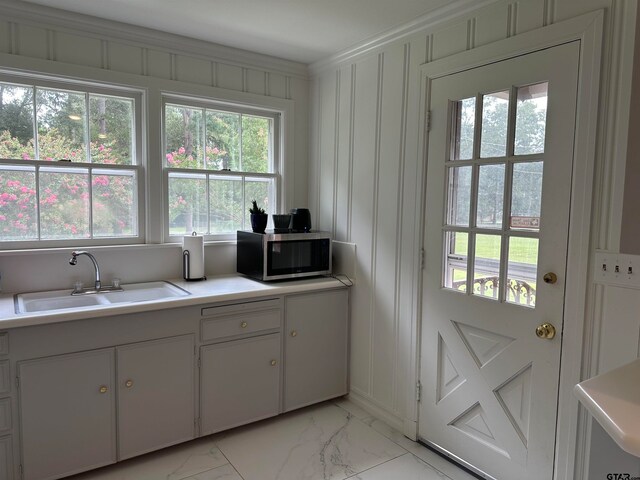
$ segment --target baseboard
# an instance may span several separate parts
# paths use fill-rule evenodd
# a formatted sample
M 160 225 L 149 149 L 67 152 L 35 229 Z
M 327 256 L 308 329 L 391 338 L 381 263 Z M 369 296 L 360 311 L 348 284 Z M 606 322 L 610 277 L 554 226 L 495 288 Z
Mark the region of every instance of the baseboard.
M 383 421 L 393 428 L 400 432 L 404 432 L 404 420 L 378 406 L 365 397 L 357 393 L 352 390 L 347 397 L 352 402 L 363 409 L 368 413 L 380 420 Z

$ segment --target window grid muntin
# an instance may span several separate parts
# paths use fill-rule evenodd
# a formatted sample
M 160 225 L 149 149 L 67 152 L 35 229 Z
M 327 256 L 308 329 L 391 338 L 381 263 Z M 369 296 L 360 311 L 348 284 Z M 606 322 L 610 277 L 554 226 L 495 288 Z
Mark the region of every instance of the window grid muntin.
M 133 103 L 131 123 L 132 140 L 131 145 L 130 158 L 133 165 L 141 163 L 137 153 L 139 140 L 138 135 L 139 129 L 139 96 L 130 92 L 109 92 L 105 89 L 99 89 L 95 91 L 83 88 L 79 84 L 75 90 L 66 85 L 65 87 L 55 87 L 60 83 L 54 82 L 42 84 L 17 83 L 13 81 L 5 81 L 0 74 L 0 83 L 16 87 L 32 89 L 32 124 L 34 143 L 34 153 L 35 159 L 40 160 L 40 148 L 37 113 L 38 108 L 37 97 L 38 90 L 50 90 L 60 92 L 66 92 L 72 94 L 82 94 L 84 98 L 85 111 L 83 140 L 85 152 L 85 163 L 92 163 L 90 148 L 90 99 L 95 96 L 132 101 Z M 54 159 L 57 160 L 66 160 L 64 159 Z
M 166 117 L 166 107 L 189 108 L 202 110 L 204 119 L 201 131 L 204 145 L 206 146 L 206 111 L 239 114 L 239 146 L 240 166 L 242 167 L 243 158 L 242 153 L 242 120 L 244 116 L 255 117 L 269 119 L 269 143 L 268 147 L 269 153 L 268 166 L 271 171 L 266 173 L 279 174 L 279 166 L 276 160 L 279 153 L 277 150 L 277 137 L 279 133 L 279 125 L 280 113 L 268 110 L 261 110 L 248 107 L 187 99 L 181 97 L 163 96 L 162 120 L 163 155 L 167 154 Z M 165 155 L 163 162 L 164 167 L 170 169 L 175 169 L 167 164 Z M 238 172 L 250 172 L 245 170 L 238 170 Z M 217 170 L 207 170 L 210 171 L 219 171 Z
M 170 229 L 169 206 L 169 173 L 200 173 L 206 175 L 208 186 L 210 176 L 228 175 L 232 177 L 242 176 L 242 194 L 243 202 L 246 197 L 246 178 L 263 178 L 270 179 L 273 185 L 273 213 L 278 212 L 281 196 L 280 192 L 282 185 L 280 158 L 280 113 L 276 111 L 229 103 L 168 94 L 163 96 L 162 113 L 163 166 L 164 176 L 164 203 L 166 212 L 164 218 L 165 225 L 164 232 L 165 241 L 175 242 L 180 240 L 182 235 L 172 235 Z M 166 120 L 166 105 L 182 108 L 200 108 L 206 110 L 237 114 L 269 119 L 269 160 L 268 165 L 272 172 L 266 173 L 260 172 L 195 169 L 172 167 L 167 165 L 166 157 L 167 143 Z M 205 240 L 235 240 L 235 234 L 225 234 L 205 233 Z M 207 199 L 209 213 L 207 223 L 208 231 L 211 231 L 210 219 L 211 217 L 210 198 L 208 194 Z M 242 207 L 243 225 L 247 224 L 247 212 Z M 203 141 L 206 146 L 206 132 L 203 132 Z M 239 132 L 240 146 L 242 143 L 242 132 Z M 239 122 L 242 128 L 242 115 Z
M 476 96 L 475 120 L 473 144 L 473 159 L 463 161 L 454 159 L 456 126 L 454 117 L 457 109 L 455 104 L 461 100 L 449 102 L 449 117 L 448 146 L 446 150 L 445 169 L 446 194 L 443 227 L 443 243 L 445 247 L 441 281 L 442 288 L 446 288 L 447 269 L 451 262 L 448 252 L 450 248 L 446 241 L 449 232 L 464 232 L 468 234 L 466 266 L 467 270 L 466 294 L 480 298 L 490 298 L 472 294 L 475 277 L 476 244 L 477 234 L 486 234 L 501 235 L 501 248 L 499 264 L 499 293 L 497 301 L 501 303 L 507 303 L 528 308 L 536 308 L 533 306 L 508 302 L 508 270 L 510 237 L 522 237 L 540 239 L 540 231 L 511 229 L 511 217 L 513 177 L 513 165 L 519 163 L 544 162 L 545 152 L 527 155 L 514 155 L 515 139 L 518 86 L 510 86 L 509 91 L 509 98 L 507 124 L 506 155 L 502 157 L 480 157 L 482 126 L 483 100 L 485 93 L 480 92 Z M 502 229 L 477 228 L 477 216 L 479 169 L 480 165 L 498 165 L 505 164 L 505 170 Z M 462 164 L 471 165 L 473 169 L 469 213 L 469 227 L 449 225 L 450 212 L 449 208 L 451 192 L 455 190 L 455 186 L 449 186 L 449 177 L 451 169 Z
M 169 199 L 169 183 L 171 175 L 176 173 L 182 175 L 180 178 L 189 178 L 189 176 L 204 176 L 206 181 L 207 217 L 207 232 L 197 232 L 204 234 L 205 239 L 215 238 L 220 240 L 236 238 L 234 233 L 225 233 L 221 234 L 211 233 L 211 204 L 209 187 L 211 181 L 211 177 L 216 177 L 213 181 L 226 177 L 233 179 L 241 178 L 242 198 L 242 221 L 243 225 L 247 225 L 246 192 L 246 187 L 247 181 L 260 178 L 270 180 L 273 184 L 273 198 L 277 199 L 278 179 L 278 175 L 271 173 L 262 173 L 207 170 L 201 169 L 165 168 L 165 186 L 167 205 L 166 237 L 174 241 L 178 241 L 184 234 L 171 234 L 169 222 L 169 209 L 168 205 Z
M 35 187 L 37 227 L 37 237 L 24 240 L 10 240 L 1 242 L 6 245 L 19 244 L 27 242 L 72 242 L 103 239 L 125 239 L 130 241 L 141 236 L 140 227 L 140 214 L 139 201 L 140 197 L 139 186 L 139 179 L 142 172 L 141 166 L 135 165 L 95 164 L 84 162 L 55 162 L 40 160 L 24 160 L 0 159 L 0 170 L 5 171 L 13 170 L 20 171 L 33 171 L 35 175 Z M 87 189 L 89 206 L 89 227 L 90 237 L 81 239 L 72 237 L 65 239 L 42 239 L 41 208 L 41 196 L 40 173 L 42 169 L 54 171 L 59 174 L 68 173 L 74 174 L 86 170 L 88 181 Z M 93 180 L 94 170 L 112 170 L 116 172 L 133 172 L 136 188 L 134 192 L 132 209 L 137 211 L 137 223 L 134 227 L 137 233 L 133 235 L 123 235 L 114 237 L 106 236 L 94 237 L 93 212 L 94 207 L 92 178 Z
M 69 81 L 39 74 L 14 72 L 8 73 L 0 72 L 0 82 L 12 86 L 31 89 L 32 93 L 31 107 L 34 148 L 34 155 L 39 159 L 39 137 L 37 123 L 36 89 L 40 88 L 89 95 L 95 95 L 132 101 L 131 122 L 131 165 L 124 165 L 78 162 L 72 162 L 69 166 L 81 168 L 90 165 L 101 168 L 120 168 L 124 170 L 135 170 L 136 181 L 132 207 L 137 210 L 136 236 L 84 238 L 73 238 L 49 240 L 42 240 L 42 230 L 40 222 L 40 204 L 39 171 L 36 175 L 36 205 L 38 218 L 37 225 L 37 239 L 19 240 L 0 240 L 0 246 L 5 249 L 39 248 L 75 246 L 120 245 L 145 242 L 145 187 L 144 162 L 142 157 L 144 136 L 142 106 L 145 96 L 143 91 L 135 88 L 74 79 Z M 47 166 L 54 166 L 55 162 L 43 160 L 6 159 L 0 158 L 0 167 L 22 166 L 33 167 L 40 161 Z M 85 151 L 90 152 L 89 145 L 85 144 Z M 85 118 L 89 118 L 88 110 Z

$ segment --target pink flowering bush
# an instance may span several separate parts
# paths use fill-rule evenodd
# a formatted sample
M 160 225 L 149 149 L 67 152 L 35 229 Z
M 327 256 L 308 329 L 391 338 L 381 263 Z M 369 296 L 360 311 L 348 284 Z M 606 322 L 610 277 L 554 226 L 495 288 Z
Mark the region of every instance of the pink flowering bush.
M 206 223 L 199 225 L 199 221 L 206 222 L 198 212 L 193 210 L 195 205 L 202 205 L 205 200 L 206 189 L 203 181 L 177 181 L 173 180 L 170 185 L 169 205 L 170 221 L 174 221 L 179 217 L 185 218 L 185 232 L 187 233 L 193 229 L 200 230 L 206 229 Z M 166 163 L 168 167 L 175 168 L 218 170 L 224 169 L 224 162 L 227 152 L 217 147 L 205 147 L 204 160 L 195 148 L 190 155 L 185 148 L 181 146 L 179 148 L 166 154 Z
M 89 180 L 93 191 L 93 236 L 118 236 L 136 233 L 136 212 L 132 212 L 135 184 L 134 177 L 126 175 L 93 175 L 91 179 L 81 171 L 41 168 L 39 208 L 41 235 L 42 239 L 73 238 L 89 238 L 91 234 L 89 223 L 90 194 Z M 37 238 L 38 207 L 37 203 L 35 170 L 17 170 L 12 167 L 0 169 L 0 238 L 7 240 L 25 240 Z M 51 162 L 67 158 L 73 162 L 86 162 L 86 154 L 83 148 L 67 147 L 69 141 L 52 129 L 39 137 L 40 158 Z M 0 158 L 29 160 L 36 157 L 32 139 L 23 145 L 6 131 L 0 133 Z M 105 143 L 91 142 L 92 163 L 109 164 L 131 164 L 130 159 L 117 154 L 111 146 Z

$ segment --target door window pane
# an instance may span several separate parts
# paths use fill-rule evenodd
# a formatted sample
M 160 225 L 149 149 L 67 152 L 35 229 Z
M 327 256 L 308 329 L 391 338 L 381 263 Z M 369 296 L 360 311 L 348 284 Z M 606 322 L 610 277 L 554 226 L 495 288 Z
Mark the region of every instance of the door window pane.
M 536 286 L 539 240 L 534 238 L 510 237 L 509 242 L 507 294 L 506 298 L 508 302 L 531 307 L 535 307 L 536 297 Z
M 92 170 L 93 220 L 93 234 L 97 237 L 114 237 L 137 236 L 137 217 L 136 186 L 137 182 L 135 171 Z
M 473 158 L 474 135 L 475 121 L 475 112 L 476 98 L 474 97 L 452 102 L 452 143 L 451 160 L 468 160 Z
M 212 176 L 210 179 L 210 186 L 209 190 L 210 200 L 210 233 L 218 234 L 229 233 L 233 233 L 244 228 L 244 213 L 242 177 L 221 177 Z
M 203 146 L 203 111 L 196 108 L 166 105 L 165 110 L 165 120 L 166 164 L 168 167 L 183 168 L 204 168 L 204 159 L 202 150 Z
M 491 228 L 502 229 L 505 166 L 503 163 L 498 165 L 484 165 L 479 167 L 478 192 L 477 213 L 476 226 L 483 228 Z
M 517 88 L 517 95 L 514 155 L 521 155 L 543 153 L 544 149 L 546 122 L 547 102 L 548 82 Z
M 449 225 L 462 226 L 469 226 L 469 217 L 471 193 L 472 169 L 471 165 L 463 167 L 453 167 L 448 169 L 448 202 L 446 223 Z
M 445 269 L 443 283 L 445 288 L 466 292 L 467 288 L 467 269 L 468 247 L 468 233 L 464 232 L 446 232 L 444 241 L 445 249 Z
M 4 241 L 37 239 L 37 217 L 35 169 L 19 167 L 1 167 L 0 172 L 0 240 Z
M 41 239 L 51 239 L 90 238 L 89 213 L 90 207 L 88 183 L 89 177 L 87 169 L 54 168 L 47 167 L 40 170 L 40 207 Z
M 126 165 L 131 165 L 135 163 L 133 149 L 134 144 L 133 137 L 133 100 L 113 97 L 90 95 L 89 102 L 90 109 L 89 118 L 91 161 L 95 163 L 100 163 Z
M 483 95 L 482 116 L 482 121 L 480 153 L 480 158 L 501 157 L 506 155 L 508 120 L 509 90 L 490 94 Z
M 501 252 L 501 236 L 497 235 L 488 235 L 476 234 L 475 255 L 474 271 L 473 294 L 475 295 L 497 299 L 499 298 L 500 258 Z
M 169 173 L 169 226 L 171 235 L 187 235 L 195 231 L 199 233 L 205 233 L 208 231 L 207 204 L 207 182 L 206 175 L 177 173 Z
M 516 163 L 513 167 L 512 198 L 510 225 L 511 229 L 516 229 L 539 230 L 540 226 L 541 200 L 542 192 L 543 170 L 543 162 L 522 163 Z
M 55 160 L 66 159 L 75 162 L 87 162 L 86 133 L 85 128 L 86 114 L 85 94 L 40 88 L 36 88 L 36 100 L 38 139 L 38 155 L 40 160 Z

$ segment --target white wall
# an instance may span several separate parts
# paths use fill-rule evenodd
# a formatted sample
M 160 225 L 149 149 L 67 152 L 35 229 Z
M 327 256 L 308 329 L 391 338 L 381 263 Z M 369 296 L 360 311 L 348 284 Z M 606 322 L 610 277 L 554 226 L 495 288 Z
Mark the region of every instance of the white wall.
M 640 357 L 640 297 L 638 288 L 629 288 L 604 284 L 595 286 L 595 307 L 600 314 L 596 316 L 596 324 L 594 329 L 599 338 L 598 347 L 593 350 L 592 361 L 595 368 L 593 374 L 604 373 L 627 363 Z M 591 433 L 589 480 L 598 480 L 606 478 L 606 473 L 629 473 L 633 476 L 640 476 L 640 459 L 621 450 L 594 420 L 591 425 Z
M 604 33 L 592 235 L 592 247 L 617 250 L 619 246 L 628 118 L 636 3 L 625 0 L 498 0 L 494 2 L 477 2 L 483 7 L 409 27 L 395 38 L 382 38 L 378 44 L 371 42 L 312 65 L 310 156 L 310 203 L 318 228 L 335 230 L 337 240 L 355 242 L 357 246 L 357 285 L 353 288 L 352 311 L 351 388 L 355 398 L 397 426 L 416 418 L 412 406 L 413 379 L 407 377 L 407 352 L 410 347 L 410 334 L 417 317 L 413 307 L 417 301 L 414 280 L 418 275 L 419 245 L 415 244 L 415 217 L 420 201 L 419 163 L 423 159 L 418 151 L 419 65 L 599 9 L 605 9 L 605 29 Z M 609 322 L 624 322 L 597 308 L 594 299 L 595 286 L 591 284 L 585 309 L 586 348 L 601 346 L 595 326 Z M 620 452 L 596 429 L 593 433 L 601 467 L 616 471 L 614 460 Z M 632 340 L 609 351 L 601 350 L 599 359 L 618 354 L 623 348 L 627 357 L 638 355 L 638 334 Z M 597 362 L 588 357 L 583 364 L 584 378 L 597 373 Z M 588 461 L 580 460 L 575 479 L 586 480 Z M 591 438 L 590 421 L 583 415 L 583 427 L 588 429 L 586 439 Z M 579 453 L 588 451 L 588 443 L 578 446 Z
M 307 205 L 308 175 L 308 90 L 307 67 L 302 64 L 167 34 L 24 3 L 0 0 L 0 69 L 10 68 L 68 77 L 130 85 L 146 90 L 149 102 L 147 150 L 150 162 L 162 161 L 159 112 L 160 89 L 176 92 L 244 102 L 286 103 L 292 109 L 294 130 L 290 136 L 286 185 L 288 195 L 283 209 Z M 91 265 L 71 267 L 67 264 L 70 248 L 45 252 L 0 252 L 0 286 L 5 293 L 71 286 L 76 279 L 91 282 Z M 97 256 L 107 281 L 113 276 L 121 277 L 123 283 L 181 276 L 181 253 L 180 248 L 140 247 L 90 248 Z M 235 250 L 234 245 L 224 244 L 206 246 L 206 275 L 235 272 Z M 162 239 L 162 220 L 160 212 L 155 218 L 150 218 L 147 225 L 147 243 L 160 243 Z M 148 178 L 149 202 L 160 202 L 161 177 Z

